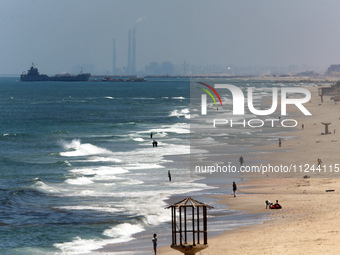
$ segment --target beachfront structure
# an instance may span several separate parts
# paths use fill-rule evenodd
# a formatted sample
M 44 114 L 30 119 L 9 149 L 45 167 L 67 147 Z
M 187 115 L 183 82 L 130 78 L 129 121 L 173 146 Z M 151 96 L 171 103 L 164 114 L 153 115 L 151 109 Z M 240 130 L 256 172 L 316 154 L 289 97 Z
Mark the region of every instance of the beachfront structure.
M 330 134 L 328 127 L 331 123 L 320 123 L 323 124 L 325 127 L 325 134 L 324 132 L 325 135 Z
M 211 209 L 212 207 L 203 203 L 188 197 L 166 208 L 167 209 L 171 209 L 172 229 L 172 241 L 171 248 L 175 249 L 187 255 L 192 255 L 208 247 L 207 238 L 207 208 Z

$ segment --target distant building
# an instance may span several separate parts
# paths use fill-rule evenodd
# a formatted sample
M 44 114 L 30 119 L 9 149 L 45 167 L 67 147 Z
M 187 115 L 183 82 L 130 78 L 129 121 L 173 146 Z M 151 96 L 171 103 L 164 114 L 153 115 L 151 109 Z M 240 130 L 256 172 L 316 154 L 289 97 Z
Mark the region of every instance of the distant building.
M 339 76 L 340 76 L 340 64 L 337 65 L 333 64 L 334 65 L 330 65 L 327 70 L 326 73 L 326 75 Z
M 148 75 L 174 75 L 175 73 L 175 69 L 173 64 L 169 61 L 165 61 L 160 64 L 157 62 L 152 62 L 147 66 L 145 68 L 145 73 Z

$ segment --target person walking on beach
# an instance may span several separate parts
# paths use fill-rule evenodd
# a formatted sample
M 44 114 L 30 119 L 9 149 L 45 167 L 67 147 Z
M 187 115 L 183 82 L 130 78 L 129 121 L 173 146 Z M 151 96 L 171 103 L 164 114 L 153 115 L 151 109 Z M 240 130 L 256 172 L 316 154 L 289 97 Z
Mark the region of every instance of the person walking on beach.
M 318 168 L 320 166 L 321 168 L 321 163 L 323 163 L 323 162 L 319 157 L 317 161 L 318 165 L 317 164 Z
M 168 171 L 168 176 L 170 183 L 171 181 L 171 173 L 169 169 Z
M 279 138 L 279 147 L 281 147 L 281 138 Z
M 237 187 L 235 182 L 233 182 L 233 191 L 234 197 L 236 197 L 236 193 Z
M 158 234 L 154 233 L 154 236 L 152 240 L 153 244 L 154 254 L 156 255 L 157 253 L 157 235 Z
M 242 166 L 244 162 L 244 161 L 243 157 L 242 156 L 239 158 L 240 166 Z

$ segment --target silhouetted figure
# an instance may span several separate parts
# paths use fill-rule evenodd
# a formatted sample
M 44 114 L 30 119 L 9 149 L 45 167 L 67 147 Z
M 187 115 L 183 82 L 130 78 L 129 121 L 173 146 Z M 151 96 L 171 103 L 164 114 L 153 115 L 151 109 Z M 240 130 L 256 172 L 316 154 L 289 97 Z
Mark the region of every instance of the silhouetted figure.
M 279 147 L 281 147 L 281 138 L 279 138 Z
M 169 169 L 168 171 L 168 176 L 170 183 L 171 181 L 171 173 Z
M 157 141 L 153 140 L 152 145 L 154 146 L 152 147 L 157 147 L 158 144 Z
M 276 203 L 272 206 L 275 207 L 270 209 L 282 209 L 282 207 L 278 202 L 278 200 L 276 200 Z
M 242 156 L 239 158 L 240 165 L 242 166 L 244 164 L 244 160 Z
M 152 139 L 153 135 L 152 131 L 150 134 L 150 139 Z
M 157 235 L 155 232 L 153 239 L 152 240 L 153 244 L 154 252 L 155 255 L 157 254 Z
M 234 197 L 236 197 L 236 193 L 237 187 L 235 182 L 233 182 L 233 191 Z

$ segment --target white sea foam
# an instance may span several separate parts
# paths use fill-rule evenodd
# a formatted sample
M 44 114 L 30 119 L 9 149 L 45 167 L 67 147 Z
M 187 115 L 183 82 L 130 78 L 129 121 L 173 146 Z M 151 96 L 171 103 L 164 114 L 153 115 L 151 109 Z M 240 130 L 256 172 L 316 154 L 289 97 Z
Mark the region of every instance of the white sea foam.
M 118 225 L 104 231 L 103 234 L 104 235 L 111 238 L 107 239 L 103 239 L 99 238 L 95 239 L 83 239 L 78 236 L 71 241 L 72 242 L 56 243 L 54 245 L 55 247 L 61 250 L 62 254 L 89 254 L 90 252 L 101 248 L 108 244 L 127 242 L 135 239 L 131 236 L 144 230 L 142 226 L 138 224 L 123 223 Z
M 97 240 L 93 239 L 83 239 L 78 236 L 71 241 L 72 242 L 56 243 L 54 245 L 55 247 L 61 250 L 62 254 L 72 254 L 70 255 L 77 254 L 89 254 L 90 251 L 99 249 L 103 247 L 111 241 L 107 240 L 101 239 L 98 238 Z
M 172 99 L 176 99 L 180 100 L 185 99 L 185 98 L 181 96 L 179 97 L 172 97 Z
M 154 131 L 158 133 L 159 132 L 164 132 L 169 133 L 169 132 L 173 133 L 184 134 L 189 134 L 190 132 L 190 125 L 187 123 L 175 123 L 177 124 L 168 125 L 164 125 L 160 128 L 162 129 L 154 129 Z
M 90 210 L 104 212 L 115 213 L 120 212 L 123 210 L 116 208 L 107 207 L 99 206 L 89 206 L 82 205 L 78 206 L 64 206 L 54 207 L 58 209 L 69 210 Z
M 92 184 L 93 182 L 90 178 L 82 177 L 78 177 L 80 178 L 70 179 L 66 180 L 65 182 L 69 184 L 76 185 L 85 185 Z
M 110 100 L 114 99 L 114 97 L 108 96 L 107 96 L 103 98 L 110 99 L 112 99 Z
M 141 142 L 145 141 L 143 138 L 139 137 L 135 138 L 131 138 L 135 141 Z
M 120 174 L 128 172 L 129 171 L 124 168 L 120 167 L 102 166 L 98 166 L 100 167 L 84 168 L 79 168 L 70 170 L 70 172 L 71 172 L 83 175 L 111 175 Z
M 62 141 L 61 144 L 67 151 L 65 152 L 61 152 L 60 155 L 63 156 L 67 157 L 84 156 L 97 155 L 108 154 L 112 154 L 112 152 L 106 149 L 98 147 L 89 143 L 82 144 L 80 140 L 76 139 L 75 139 L 70 142 Z
M 138 224 L 123 223 L 118 225 L 104 231 L 103 234 L 107 236 L 116 238 L 115 242 L 125 242 L 133 239 L 132 236 L 132 235 L 140 232 L 144 230 L 144 228 L 139 224 Z
M 125 167 L 127 169 L 135 170 L 138 169 L 161 169 L 165 167 L 161 165 L 156 163 L 152 164 L 147 164 L 143 163 L 145 164 L 130 164 Z
M 40 192 L 47 193 L 58 193 L 59 191 L 57 189 L 46 184 L 38 178 L 36 182 L 32 185 L 29 187 Z
M 175 110 L 171 112 L 170 111 L 169 117 L 186 117 L 184 118 L 190 119 L 190 110 L 187 108 L 179 110 Z
M 95 156 L 93 156 L 84 161 L 77 161 L 80 162 L 118 162 L 116 163 L 122 162 L 122 160 L 112 157 L 109 156 L 105 157 Z

